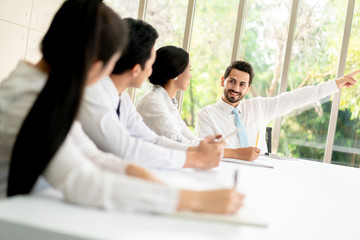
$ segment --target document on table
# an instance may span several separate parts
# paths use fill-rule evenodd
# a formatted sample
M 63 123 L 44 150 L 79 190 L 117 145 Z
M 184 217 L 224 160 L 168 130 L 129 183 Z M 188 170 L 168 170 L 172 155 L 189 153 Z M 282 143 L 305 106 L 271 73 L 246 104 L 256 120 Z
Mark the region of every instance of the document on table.
M 258 215 L 250 206 L 244 205 L 237 213 L 233 215 L 229 214 L 226 215 L 218 214 L 203 213 L 186 211 L 178 212 L 171 214 L 165 214 L 165 216 L 190 219 L 202 221 L 212 221 L 232 224 L 243 225 L 247 225 L 259 227 L 267 227 L 267 221 L 263 218 Z
M 295 158 L 284 156 L 279 156 L 275 154 L 269 153 L 266 154 L 268 155 L 265 155 L 261 153 L 260 154 L 259 158 L 262 157 L 274 159 L 279 160 L 285 160 L 298 161 L 299 159 L 300 158 Z
M 228 162 L 233 163 L 246 165 L 258 167 L 270 168 L 274 168 L 274 166 L 270 164 L 266 163 L 259 162 L 255 160 L 253 161 L 248 161 L 235 159 L 227 158 L 223 158 L 222 161 L 224 162 Z

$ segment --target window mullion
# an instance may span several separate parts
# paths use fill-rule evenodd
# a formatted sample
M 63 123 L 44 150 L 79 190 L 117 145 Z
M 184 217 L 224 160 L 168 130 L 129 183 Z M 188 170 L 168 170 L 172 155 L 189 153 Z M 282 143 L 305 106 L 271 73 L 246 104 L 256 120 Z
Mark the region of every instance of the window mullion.
M 355 0 L 349 0 L 348 2 L 343 35 L 340 56 L 339 60 L 337 73 L 337 77 L 340 77 L 344 75 L 347 55 L 350 37 L 353 15 L 355 4 Z M 331 159 L 332 155 L 337 121 L 341 94 L 341 89 L 338 93 L 334 94 L 331 110 L 327 138 L 325 150 L 324 161 L 326 163 L 331 163 Z
M 196 0 L 189 0 L 188 4 L 187 15 L 185 26 L 183 44 L 183 49 L 188 52 L 189 52 L 192 34 L 193 24 L 194 16 L 195 14 Z M 180 114 L 181 114 L 182 106 L 183 103 L 184 91 L 177 91 L 177 92 L 175 97 L 179 104 L 178 105 L 178 109 Z
M 291 55 L 292 48 L 294 39 L 296 22 L 299 3 L 299 0 L 293 0 L 292 5 L 289 27 L 286 46 L 284 61 L 282 72 L 278 95 L 286 91 L 287 83 L 287 81 L 289 70 Z M 281 125 L 281 117 L 280 117 L 275 120 L 272 139 L 272 152 L 277 152 L 277 151 L 279 140 Z

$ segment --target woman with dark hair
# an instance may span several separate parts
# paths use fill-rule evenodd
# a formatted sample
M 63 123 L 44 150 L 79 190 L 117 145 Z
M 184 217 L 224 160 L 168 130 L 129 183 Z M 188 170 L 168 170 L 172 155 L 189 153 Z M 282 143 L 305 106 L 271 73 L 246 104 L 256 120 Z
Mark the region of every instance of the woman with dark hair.
M 159 212 L 171 212 L 183 209 L 211 212 L 235 212 L 242 204 L 243 196 L 231 189 L 199 192 L 175 189 L 159 183 L 149 172 L 144 169 L 128 163 L 113 155 L 100 152 L 84 133 L 79 122 L 75 121 L 85 85 L 89 85 L 110 74 L 127 41 L 127 30 L 116 14 L 99 0 L 67 0 L 62 6 L 55 16 L 42 42 L 42 59 L 35 65 L 21 61 L 10 75 L 0 86 L 0 196 L 11 196 L 39 191 L 39 178 L 43 179 L 54 188 L 60 190 L 66 200 L 80 204 L 111 209 L 123 209 Z
M 40 175 L 44 175 L 47 180 L 54 186 L 64 191 L 65 195 L 75 201 L 83 201 L 74 198 L 73 194 L 77 183 L 73 186 L 59 186 L 68 181 L 69 174 L 77 174 L 63 171 L 66 164 L 64 154 L 74 166 L 78 163 L 76 154 L 84 154 L 79 144 L 82 139 L 82 130 L 78 123 L 73 123 L 81 101 L 84 85 L 94 83 L 100 78 L 110 73 L 122 50 L 126 46 L 127 40 L 126 28 L 116 14 L 99 0 L 90 1 L 84 0 L 70 0 L 65 1 L 55 16 L 41 43 L 42 58 L 36 65 L 21 60 L 15 69 L 2 83 L 0 89 L 1 112 L 0 125 L 0 139 L 1 185 L 0 192 L 2 196 L 7 188 L 7 196 L 30 193 L 34 187 Z M 65 174 L 57 179 L 50 173 L 54 164 L 58 164 L 57 172 Z
M 154 85 L 153 89 L 142 98 L 137 106 L 137 110 L 141 115 L 147 126 L 160 136 L 164 136 L 176 141 L 191 145 L 197 145 L 200 140 L 190 131 L 185 123 L 181 118 L 177 106 L 178 104 L 175 98 L 175 94 L 179 90 L 185 91 L 189 85 L 191 74 L 191 69 L 189 55 L 186 51 L 180 48 L 172 46 L 165 46 L 157 50 L 156 60 L 153 66 L 153 70 L 152 74 L 149 78 L 150 82 Z M 253 147 L 245 148 L 224 148 L 224 152 L 223 157 L 245 160 L 253 160 L 257 158 L 260 150 Z
M 191 68 L 189 54 L 183 49 L 173 46 L 166 46 L 158 49 L 156 53 L 156 59 L 153 65 L 153 70 L 152 74 L 149 78 L 150 82 L 154 85 L 153 89 L 142 98 L 137 106 L 137 110 L 142 116 L 145 123 L 158 135 L 167 137 L 173 140 L 191 145 L 198 145 L 200 140 L 194 136 L 180 116 L 177 106 L 178 104 L 175 98 L 175 94 L 179 89 L 184 91 L 188 88 L 191 75 Z

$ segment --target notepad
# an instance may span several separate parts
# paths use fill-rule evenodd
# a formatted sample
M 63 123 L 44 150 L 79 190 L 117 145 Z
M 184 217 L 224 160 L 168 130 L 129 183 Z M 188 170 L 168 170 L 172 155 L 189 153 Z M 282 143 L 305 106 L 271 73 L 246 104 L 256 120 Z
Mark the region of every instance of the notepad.
M 274 159 L 281 160 L 288 160 L 297 161 L 300 159 L 298 158 L 294 158 L 283 156 L 279 156 L 275 154 L 271 153 L 266 153 L 264 154 L 260 154 L 260 156 Z
M 221 160 L 224 162 L 228 162 L 233 163 L 246 165 L 258 167 L 270 168 L 274 168 L 274 166 L 269 164 L 260 163 L 255 161 L 249 161 L 234 159 L 225 158 Z
M 208 221 L 219 222 L 228 224 L 245 225 L 259 227 L 267 227 L 267 221 L 263 218 L 258 215 L 251 207 L 247 206 L 243 206 L 237 213 L 232 215 L 228 214 L 220 214 L 202 213 L 186 211 L 177 212 L 173 214 L 163 214 L 166 216 L 180 218 L 190 219 L 202 221 Z

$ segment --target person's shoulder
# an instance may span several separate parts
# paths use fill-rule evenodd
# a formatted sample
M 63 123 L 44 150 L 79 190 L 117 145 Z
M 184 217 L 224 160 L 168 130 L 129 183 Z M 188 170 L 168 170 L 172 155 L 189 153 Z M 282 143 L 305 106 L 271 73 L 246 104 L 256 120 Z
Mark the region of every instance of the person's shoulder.
M 170 103 L 171 101 L 171 100 L 167 93 L 162 87 L 159 86 L 155 87 L 146 93 L 143 98 L 145 99 L 143 100 L 152 103 L 150 104 L 156 103 L 163 104 Z
M 137 107 L 147 106 L 149 105 L 149 101 L 153 99 L 154 97 L 152 91 L 149 91 L 145 93 L 140 99 L 137 105 Z
M 121 105 L 122 107 L 120 108 L 124 111 L 128 112 L 128 113 L 132 112 L 136 112 L 136 108 L 135 105 L 130 96 L 125 90 L 124 92 L 122 92 L 120 96 Z
M 131 98 L 127 91 L 125 91 L 121 93 L 121 101 L 131 101 Z
M 204 109 L 209 110 L 216 110 L 221 109 L 221 102 L 218 102 L 214 103 L 204 107 Z
M 240 102 L 240 104 L 239 108 L 241 112 L 249 113 L 250 112 L 256 112 L 262 115 L 265 108 L 266 110 L 269 102 L 270 103 L 277 99 L 274 98 L 276 97 L 263 97 L 259 96 L 257 97 L 256 97 L 244 100 Z
M 215 103 L 208 105 L 204 107 L 199 110 L 198 115 L 207 114 L 208 112 L 215 111 L 218 109 L 218 103 Z
M 2 80 L 0 85 L 2 90 L 6 88 L 15 90 L 12 92 L 33 92 L 31 91 L 37 92 L 41 90 L 47 81 L 48 75 L 44 73 L 31 64 L 24 61 L 20 60 L 16 66 L 5 79 Z
M 103 83 L 104 80 L 102 78 L 101 80 L 95 83 L 90 85 L 85 88 L 85 93 L 84 91 L 85 98 L 89 98 L 93 99 L 100 100 L 106 95 L 107 91 L 105 86 Z
M 259 104 L 265 101 L 268 101 L 274 98 L 275 97 L 268 97 L 256 96 L 258 97 L 254 97 L 252 98 L 246 99 L 240 102 L 240 105 L 247 106 Z
M 166 101 L 160 96 L 152 91 L 150 91 L 144 95 L 141 99 L 137 105 L 137 109 L 138 111 L 142 111 L 144 112 L 157 110 L 164 111 L 164 109 L 168 109 Z

